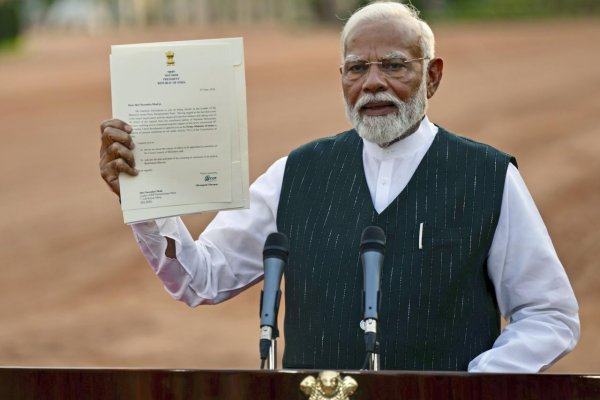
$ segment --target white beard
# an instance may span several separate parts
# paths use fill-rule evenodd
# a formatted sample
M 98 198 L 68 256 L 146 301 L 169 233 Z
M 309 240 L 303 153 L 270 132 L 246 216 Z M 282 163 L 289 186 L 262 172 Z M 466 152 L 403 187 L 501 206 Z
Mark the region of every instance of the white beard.
M 396 139 L 402 138 L 411 134 L 413 129 L 421 120 L 424 116 L 427 108 L 427 100 L 426 81 L 424 78 L 419 88 L 418 92 L 406 102 L 402 101 L 395 96 L 386 92 L 382 92 L 375 94 L 365 94 L 361 96 L 353 107 L 352 107 L 345 98 L 346 113 L 349 120 L 359 136 L 368 141 L 381 145 L 389 143 Z M 369 102 L 391 102 L 398 108 L 397 112 L 381 116 L 364 116 L 360 114 L 360 109 Z

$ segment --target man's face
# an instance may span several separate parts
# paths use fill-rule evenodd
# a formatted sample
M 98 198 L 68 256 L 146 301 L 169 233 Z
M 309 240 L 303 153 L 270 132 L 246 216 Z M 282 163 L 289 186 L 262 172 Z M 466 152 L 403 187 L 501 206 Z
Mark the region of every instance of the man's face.
M 342 73 L 342 84 L 348 115 L 353 125 L 362 137 L 379 144 L 387 143 L 400 136 L 404 135 L 420 121 L 424 115 L 427 102 L 427 95 L 424 66 L 426 61 L 407 62 L 407 69 L 401 78 L 393 78 L 383 72 L 378 64 L 371 65 L 366 73 L 358 79 L 350 80 Z M 358 59 L 372 62 L 394 57 L 408 60 L 423 57 L 419 42 L 419 33 L 417 26 L 399 19 L 390 19 L 374 22 L 363 22 L 356 26 L 347 36 L 344 60 Z

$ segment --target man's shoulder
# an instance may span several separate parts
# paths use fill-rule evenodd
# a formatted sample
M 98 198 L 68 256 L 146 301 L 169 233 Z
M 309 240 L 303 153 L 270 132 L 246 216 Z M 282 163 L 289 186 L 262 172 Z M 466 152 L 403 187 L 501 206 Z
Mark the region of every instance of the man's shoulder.
M 328 136 L 313 140 L 307 143 L 302 145 L 291 151 L 290 156 L 298 155 L 319 154 L 329 149 L 332 149 L 343 144 L 358 145 L 362 144 L 362 142 L 355 130 L 351 129 L 331 136 Z
M 449 142 L 454 143 L 458 146 L 462 146 L 473 151 L 482 152 L 487 154 L 491 152 L 501 157 L 505 158 L 516 166 L 516 159 L 511 155 L 491 145 L 481 142 L 472 139 L 450 131 L 438 125 L 438 136 Z
M 481 142 L 475 140 L 449 130 L 441 126 L 437 125 L 438 127 L 438 135 L 445 138 L 446 140 L 457 143 L 457 145 L 463 145 L 469 147 L 481 149 L 492 149 L 496 151 L 501 151 L 493 146 L 485 143 Z

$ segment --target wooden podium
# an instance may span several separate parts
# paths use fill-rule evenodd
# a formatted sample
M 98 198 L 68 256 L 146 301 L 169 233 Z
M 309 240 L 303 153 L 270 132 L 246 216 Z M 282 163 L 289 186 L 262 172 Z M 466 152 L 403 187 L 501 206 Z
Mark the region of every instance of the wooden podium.
M 142 400 L 165 399 L 173 400 L 184 399 L 206 400 L 211 399 L 308 399 L 300 390 L 300 382 L 309 375 L 316 376 L 319 371 L 289 371 L 227 370 L 218 371 L 206 370 L 101 369 L 21 368 L 0 368 L 0 399 L 11 400 L 31 399 L 40 400 L 76 400 L 111 399 Z M 349 371 L 340 371 L 343 376 L 351 376 L 358 384 L 358 389 L 351 399 L 436 399 L 462 399 L 562 399 L 600 399 L 600 375 L 509 374 L 425 373 L 394 371 L 369 372 Z
M 17 368 L 0 368 L 0 399 L 5 400 L 33 399 L 38 400 L 80 400 L 109 399 L 141 400 L 166 399 L 170 400 L 189 399 L 199 400 L 218 399 L 271 399 L 300 400 L 308 397 L 300 391 L 300 382 L 309 375 L 316 377 L 319 371 L 200 370 L 107 369 Z M 343 377 L 350 376 L 356 380 L 358 387 L 351 399 L 436 399 L 488 399 L 492 400 L 517 399 L 600 399 L 600 375 L 517 374 L 422 373 L 398 371 L 364 372 L 354 371 L 340 371 Z

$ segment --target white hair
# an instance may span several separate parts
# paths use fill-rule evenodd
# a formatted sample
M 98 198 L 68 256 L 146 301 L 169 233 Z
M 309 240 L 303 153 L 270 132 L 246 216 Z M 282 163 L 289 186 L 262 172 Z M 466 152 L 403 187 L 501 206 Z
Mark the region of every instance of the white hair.
M 423 53 L 422 56 L 430 59 L 435 57 L 435 42 L 434 35 L 428 24 L 419 17 L 419 12 L 414 6 L 391 1 L 377 1 L 355 11 L 345 24 L 341 34 L 342 60 L 345 55 L 347 37 L 352 30 L 359 24 L 366 21 L 377 21 L 394 18 L 402 19 L 407 21 L 411 21 L 417 26 L 420 31 L 420 46 Z

